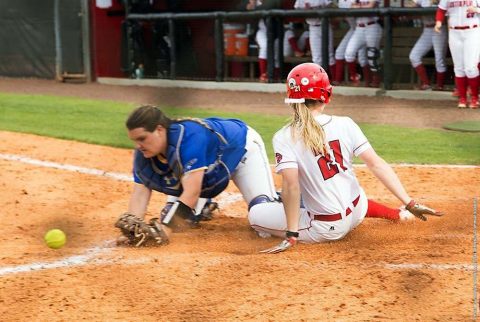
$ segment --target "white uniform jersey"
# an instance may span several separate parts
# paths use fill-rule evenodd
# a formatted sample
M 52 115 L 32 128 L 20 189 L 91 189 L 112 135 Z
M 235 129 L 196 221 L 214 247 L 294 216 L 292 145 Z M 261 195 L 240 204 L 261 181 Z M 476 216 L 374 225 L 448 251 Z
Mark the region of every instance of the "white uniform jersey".
M 347 9 L 351 8 L 352 2 L 352 0 L 338 0 L 338 8 L 343 9 Z M 345 20 L 351 28 L 355 28 L 356 24 L 355 19 L 354 17 L 344 17 Z
M 368 17 L 360 17 L 356 18 L 357 25 L 358 24 L 367 24 L 369 23 L 378 21 L 379 18 L 375 16 L 372 16 Z M 355 2 L 360 4 L 360 8 L 368 8 L 368 7 L 370 4 L 371 0 L 360 0 L 357 2 Z M 379 0 L 375 0 L 376 6 L 377 7 L 379 6 L 380 2 Z
M 332 0 L 296 0 L 294 7 L 296 9 L 316 9 L 328 6 L 332 3 Z M 306 22 L 311 25 L 320 25 L 321 23 L 321 19 L 319 18 L 306 18 Z
M 424 27 L 433 27 L 435 23 L 435 19 L 434 16 L 424 16 L 423 15 L 422 20 Z M 414 0 L 415 4 L 423 8 L 431 7 L 435 7 L 437 6 L 433 4 L 432 0 Z
M 478 25 L 480 22 L 479 14 L 467 13 L 467 8 L 471 6 L 480 7 L 480 0 L 440 0 L 438 7 L 443 10 L 447 10 L 448 19 L 448 23 L 450 27 L 460 27 Z
M 331 116 L 323 114 L 316 117 L 317 121 L 322 125 L 326 134 L 326 139 L 330 146 L 329 157 L 316 156 L 306 148 L 302 141 L 292 139 L 290 126 L 284 127 L 274 135 L 273 144 L 277 163 L 276 168 L 277 173 L 288 168 L 298 168 L 301 193 L 306 210 L 314 214 L 329 214 L 342 213 L 362 191 L 352 167 L 353 157 L 372 147 L 357 124 L 348 117 Z

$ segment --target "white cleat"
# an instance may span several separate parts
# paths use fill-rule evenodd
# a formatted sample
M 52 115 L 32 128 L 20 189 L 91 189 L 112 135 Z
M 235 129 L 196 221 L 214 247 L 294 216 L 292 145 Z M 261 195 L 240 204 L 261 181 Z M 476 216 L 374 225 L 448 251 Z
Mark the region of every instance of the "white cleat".
M 410 221 L 415 219 L 415 217 L 412 213 L 408 211 L 403 207 L 401 207 L 400 210 L 399 215 L 400 221 Z

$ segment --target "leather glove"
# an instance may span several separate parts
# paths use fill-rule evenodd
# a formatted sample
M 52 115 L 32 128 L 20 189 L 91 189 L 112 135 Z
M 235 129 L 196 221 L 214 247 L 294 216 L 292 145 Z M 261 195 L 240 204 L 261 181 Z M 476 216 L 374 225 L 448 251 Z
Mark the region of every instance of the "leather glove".
M 424 221 L 428 220 L 426 219 L 428 218 L 424 215 L 444 216 L 442 212 L 435 211 L 435 210 L 423 205 L 418 203 L 413 200 L 412 200 L 406 205 L 405 209 L 412 213 L 415 216 L 420 219 Z

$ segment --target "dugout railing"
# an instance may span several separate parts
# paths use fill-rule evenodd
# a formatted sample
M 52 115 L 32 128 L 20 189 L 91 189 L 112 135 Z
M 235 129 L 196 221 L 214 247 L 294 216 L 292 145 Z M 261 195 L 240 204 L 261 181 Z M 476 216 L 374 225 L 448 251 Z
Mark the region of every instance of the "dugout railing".
M 273 18 L 281 20 L 288 18 L 308 18 L 315 17 L 322 18 L 323 65 L 328 71 L 328 27 L 331 17 L 352 17 L 377 16 L 382 17 L 383 25 L 383 50 L 382 61 L 383 85 L 384 89 L 389 90 L 393 88 L 393 65 L 392 58 L 393 18 L 402 16 L 407 17 L 416 17 L 428 15 L 433 16 L 437 8 L 389 8 L 361 9 L 346 9 L 326 8 L 318 10 L 279 10 L 239 11 L 227 12 L 223 11 L 187 13 L 152 13 L 142 14 L 126 12 L 126 20 L 168 20 L 168 33 L 170 41 L 170 68 L 169 79 L 176 79 L 176 54 L 175 21 L 180 20 L 207 19 L 214 20 L 216 81 L 220 82 L 224 81 L 224 72 L 225 64 L 223 23 L 264 18 L 267 26 L 267 70 L 269 82 L 273 82 L 274 72 L 274 34 L 276 33 L 283 40 L 283 23 L 276 23 L 278 30 L 274 30 Z M 133 58 L 131 43 L 127 40 L 126 49 L 126 61 L 131 62 Z M 283 49 L 280 45 L 279 55 L 280 71 L 283 75 L 284 64 Z M 129 63 L 126 68 L 133 65 Z

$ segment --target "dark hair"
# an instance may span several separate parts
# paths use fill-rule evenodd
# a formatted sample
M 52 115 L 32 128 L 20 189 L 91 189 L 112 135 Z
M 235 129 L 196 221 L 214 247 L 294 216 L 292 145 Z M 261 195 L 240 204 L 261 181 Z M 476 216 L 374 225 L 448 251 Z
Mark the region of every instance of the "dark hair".
M 143 127 L 149 132 L 153 132 L 159 124 L 160 125 L 167 129 L 171 126 L 172 120 L 165 115 L 158 107 L 147 105 L 141 106 L 132 111 L 126 121 L 126 127 L 130 130 Z

